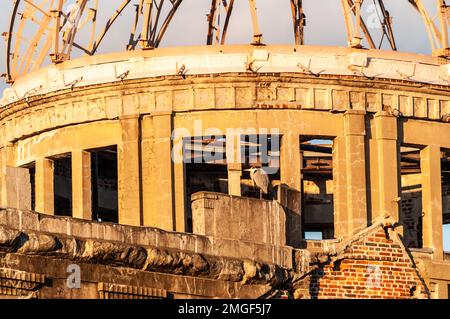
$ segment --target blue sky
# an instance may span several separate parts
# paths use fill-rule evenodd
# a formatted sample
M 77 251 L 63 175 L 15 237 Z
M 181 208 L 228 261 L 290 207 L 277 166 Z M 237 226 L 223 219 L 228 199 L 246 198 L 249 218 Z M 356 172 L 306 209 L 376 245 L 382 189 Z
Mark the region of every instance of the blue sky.
M 306 36 L 306 44 L 317 45 L 346 45 L 346 39 L 343 16 L 339 0 L 304 0 L 304 6 L 307 17 Z M 200 45 L 205 43 L 206 33 L 206 15 L 209 10 L 210 0 L 185 0 L 167 33 L 161 46 L 192 45 Z M 419 15 L 411 7 L 406 0 L 384 1 L 394 20 L 394 30 L 398 48 L 402 51 L 429 54 L 430 48 L 425 30 Z M 274 44 L 293 44 L 289 0 L 257 0 L 261 27 L 264 37 L 264 42 Z M 237 0 L 229 32 L 229 43 L 249 43 L 251 36 L 251 26 L 249 17 L 248 0 Z M 127 42 L 128 33 L 122 31 L 129 30 L 131 12 L 125 12 L 113 27 L 100 52 L 121 51 Z M 13 0 L 0 0 L 0 33 L 8 30 Z M 5 41 L 0 38 L 0 73 L 4 73 L 5 67 Z M 447 225 L 445 233 L 446 250 L 450 252 L 450 225 Z M 108 2 L 108 7 L 112 10 L 114 4 L 119 3 L 119 0 L 100 0 L 100 5 Z M 425 4 L 431 9 L 436 0 L 424 0 Z M 0 79 L 0 94 L 7 85 Z M 367 17 L 371 13 L 363 8 L 363 12 Z M 75 1 L 68 0 L 67 5 Z M 373 2 L 366 0 L 366 4 Z

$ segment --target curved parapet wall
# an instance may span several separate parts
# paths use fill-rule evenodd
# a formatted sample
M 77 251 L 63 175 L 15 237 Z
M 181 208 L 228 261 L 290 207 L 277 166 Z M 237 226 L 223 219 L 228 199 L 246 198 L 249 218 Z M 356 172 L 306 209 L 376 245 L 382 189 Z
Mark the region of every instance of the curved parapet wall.
M 287 73 L 313 75 L 317 77 L 346 76 L 374 80 L 397 81 L 444 86 L 450 84 L 449 66 L 443 63 L 447 60 L 424 55 L 375 50 L 360 50 L 338 47 L 294 46 L 230 46 L 208 47 L 196 47 L 174 48 L 143 51 L 124 52 L 77 59 L 60 64 L 49 66 L 23 76 L 16 81 L 12 88 L 6 90 L 2 102 L 5 105 L 28 98 L 70 88 L 72 89 L 127 80 L 144 79 L 182 74 L 187 76 L 196 75 L 234 73 Z
M 4 106 L 0 112 L 3 142 L 9 142 L 57 127 L 79 123 L 110 119 L 132 114 L 146 114 L 156 111 L 170 111 L 179 112 L 214 109 L 232 109 L 277 108 L 323 110 L 341 112 L 348 110 L 361 110 L 372 112 L 386 110 L 405 117 L 439 120 L 450 114 L 450 101 L 447 88 L 450 80 L 449 65 L 440 65 L 441 59 L 428 56 L 371 50 L 359 50 L 343 48 L 281 46 L 277 47 L 225 46 L 221 47 L 196 47 L 181 49 L 158 49 L 153 51 L 131 52 L 80 59 L 45 68 L 18 79 L 12 87 L 6 90 L 0 103 Z M 40 117 L 52 118 L 50 121 L 38 121 Z M 60 115 L 49 116 L 54 112 Z

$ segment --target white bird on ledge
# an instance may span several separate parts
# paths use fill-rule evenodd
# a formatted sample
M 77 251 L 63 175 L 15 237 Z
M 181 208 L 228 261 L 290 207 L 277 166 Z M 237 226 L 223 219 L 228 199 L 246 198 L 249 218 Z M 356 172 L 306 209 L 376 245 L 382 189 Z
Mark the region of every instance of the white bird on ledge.
M 253 167 L 244 171 L 250 171 L 250 177 L 254 185 L 254 186 L 258 188 L 260 193 L 260 199 L 262 199 L 263 194 L 268 194 L 269 187 L 270 181 L 268 175 L 265 171 L 264 169 L 260 168 Z

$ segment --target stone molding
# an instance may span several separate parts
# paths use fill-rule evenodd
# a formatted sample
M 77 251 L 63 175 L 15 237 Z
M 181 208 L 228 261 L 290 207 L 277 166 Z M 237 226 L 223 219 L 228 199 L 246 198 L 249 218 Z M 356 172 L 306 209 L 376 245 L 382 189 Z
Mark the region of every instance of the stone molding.
M 60 91 L 30 98 L 10 105 L 0 110 L 0 134 L 3 138 L 2 145 L 57 128 L 98 121 L 116 120 L 125 116 L 136 116 L 163 112 L 176 113 L 180 112 L 257 109 L 264 110 L 303 110 L 337 112 L 344 112 L 348 110 L 362 110 L 372 113 L 385 111 L 408 118 L 439 121 L 450 113 L 450 97 L 446 89 L 428 87 L 414 83 L 396 83 L 343 78 L 317 78 L 309 75 L 289 74 L 270 75 L 266 74 L 251 75 L 247 74 L 226 74 L 219 76 L 193 76 L 183 80 L 176 78 L 129 80 L 119 84 L 109 83 L 91 87 Z
M 42 256 L 51 258 L 64 259 L 77 263 L 98 264 L 114 267 L 124 267 L 149 272 L 155 272 L 203 278 L 240 283 L 259 284 L 279 284 L 289 279 L 289 271 L 278 265 L 259 262 L 247 256 L 241 256 L 241 258 L 230 258 L 218 256 L 213 256 L 159 246 L 140 246 L 113 241 L 78 238 L 73 236 L 32 231 L 20 231 L 9 226 L 0 225 L 0 252 L 8 254 L 19 254 L 27 256 Z
M 166 290 L 162 289 L 140 287 L 123 285 L 116 284 L 110 283 L 102 283 L 104 282 L 98 284 L 99 299 L 164 299 L 168 298 L 168 294 Z
M 45 284 L 46 280 L 46 276 L 41 274 L 32 273 L 6 268 L 0 268 L 0 296 L 3 295 L 10 297 L 25 298 L 36 298 L 38 289 Z

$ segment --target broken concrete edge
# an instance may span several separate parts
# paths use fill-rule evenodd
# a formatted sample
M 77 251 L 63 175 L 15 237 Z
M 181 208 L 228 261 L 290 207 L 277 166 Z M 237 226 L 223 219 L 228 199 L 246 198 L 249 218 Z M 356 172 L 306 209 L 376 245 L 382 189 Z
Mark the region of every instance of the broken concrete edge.
M 204 199 L 216 200 L 220 198 L 221 197 L 227 197 L 231 198 L 240 199 L 241 201 L 242 197 L 241 196 L 231 195 L 218 193 L 216 192 L 201 191 L 191 195 L 191 202 Z M 278 202 L 275 200 L 259 199 L 255 198 L 246 198 L 244 199 L 253 202 L 257 203 L 260 202 L 268 202 L 266 203 Z
M 80 219 L 42 214 L 31 211 L 23 211 L 12 208 L 0 209 L 0 224 L 20 230 L 48 233 L 53 235 L 72 236 L 84 239 L 95 239 L 139 246 L 151 246 L 190 252 L 206 255 L 238 259 L 242 256 L 251 256 L 256 262 L 271 264 L 276 264 L 283 268 L 293 268 L 292 262 L 293 248 L 289 246 L 279 246 L 243 240 L 238 240 L 219 238 L 195 234 L 163 230 L 159 228 L 143 226 L 133 226 L 110 223 L 106 223 Z
M 412 259 L 411 254 L 404 245 L 399 233 L 396 231 L 395 227 L 391 227 L 391 222 L 382 218 L 377 218 L 372 225 L 354 234 L 353 236 L 342 239 L 325 241 L 325 245 L 321 246 L 324 248 L 320 251 L 316 252 L 315 257 L 313 254 L 311 264 L 317 264 L 330 263 L 347 258 L 348 250 L 355 244 L 362 241 L 370 235 L 377 232 L 381 228 L 386 232 L 386 239 L 392 239 L 400 247 L 405 255 L 408 255 L 412 265 L 414 264 L 414 260 Z
M 8 254 L 15 253 L 23 255 L 35 255 L 56 258 L 68 259 L 74 262 L 108 265 L 114 267 L 125 267 L 145 271 L 206 278 L 225 281 L 239 282 L 243 284 L 264 284 L 275 287 L 289 280 L 292 275 L 292 270 L 285 269 L 277 265 L 262 263 L 249 259 L 235 259 L 223 257 L 210 256 L 160 247 L 139 246 L 110 241 L 77 238 L 72 236 L 68 236 L 32 231 L 20 231 L 0 224 L 0 251 Z

